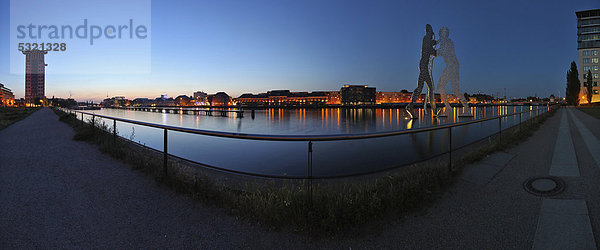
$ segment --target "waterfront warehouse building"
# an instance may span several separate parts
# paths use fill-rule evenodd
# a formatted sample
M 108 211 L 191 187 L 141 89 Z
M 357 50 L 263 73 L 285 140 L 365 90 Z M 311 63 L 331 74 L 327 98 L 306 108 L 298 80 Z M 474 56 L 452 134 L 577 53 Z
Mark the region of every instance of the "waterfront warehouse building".
M 265 93 L 256 94 L 246 93 L 235 99 L 236 105 L 249 106 L 289 106 L 312 105 L 324 105 L 328 103 L 329 96 L 328 92 L 322 91 L 310 92 L 290 92 L 290 90 L 272 90 Z
M 340 89 L 341 97 L 341 103 L 344 105 L 371 105 L 376 103 L 376 87 L 369 87 L 366 85 L 345 85 Z
M 0 83 L 0 106 L 14 106 L 15 104 L 14 95 L 12 91 L 4 86 L 4 85 Z

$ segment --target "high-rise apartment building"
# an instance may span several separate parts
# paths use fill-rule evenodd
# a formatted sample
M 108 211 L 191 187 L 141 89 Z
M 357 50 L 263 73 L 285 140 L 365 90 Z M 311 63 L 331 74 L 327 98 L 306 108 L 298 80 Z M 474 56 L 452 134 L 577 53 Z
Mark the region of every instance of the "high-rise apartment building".
M 592 102 L 600 102 L 600 87 L 598 86 L 600 70 L 600 9 L 596 9 L 592 10 L 576 11 L 577 20 L 578 52 L 579 60 L 578 64 L 579 78 L 581 82 L 581 92 L 580 96 L 586 96 L 587 90 L 584 85 L 587 78 L 587 72 L 591 71 L 593 82 L 593 93 Z M 580 103 L 588 103 L 588 100 L 581 100 Z
M 45 68 L 47 65 L 44 58 L 48 51 L 36 50 L 29 50 L 21 52 L 26 55 L 25 83 L 25 99 L 26 103 L 31 104 L 39 105 L 42 103 L 33 103 L 36 102 L 40 102 L 45 99 Z

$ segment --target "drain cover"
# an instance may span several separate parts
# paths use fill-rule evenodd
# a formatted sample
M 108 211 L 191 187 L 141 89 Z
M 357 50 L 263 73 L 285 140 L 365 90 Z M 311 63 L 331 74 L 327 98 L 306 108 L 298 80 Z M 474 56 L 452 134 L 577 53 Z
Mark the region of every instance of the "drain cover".
M 551 176 L 545 177 L 536 177 L 530 178 L 525 181 L 523 185 L 525 190 L 532 194 L 539 196 L 553 196 L 559 194 L 564 191 L 565 185 L 564 181 L 559 178 Z

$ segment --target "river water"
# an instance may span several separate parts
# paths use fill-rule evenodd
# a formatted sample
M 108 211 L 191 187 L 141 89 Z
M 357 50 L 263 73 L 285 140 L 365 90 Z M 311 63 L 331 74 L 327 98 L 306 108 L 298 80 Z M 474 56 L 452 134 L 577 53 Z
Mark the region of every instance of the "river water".
M 534 115 L 547 111 L 547 107 L 511 106 L 470 107 L 476 117 L 470 118 L 460 117 L 465 108 L 453 108 L 448 117 L 434 118 L 419 108 L 414 115 L 420 119 L 411 119 L 403 109 L 276 109 L 256 110 L 254 116 L 247 110 L 242 118 L 236 117 L 235 112 L 226 117 L 216 116 L 150 112 L 119 109 L 105 109 L 89 112 L 109 116 L 166 125 L 216 131 L 252 134 L 279 135 L 342 135 L 393 131 L 429 127 L 525 111 L 521 118 L 524 122 Z M 211 166 L 258 174 L 284 176 L 308 176 L 308 165 L 309 161 L 308 142 L 261 141 L 216 137 L 168 131 L 168 153 Z M 312 176 L 330 176 L 349 175 L 375 171 L 406 164 L 437 155 L 447 151 L 449 147 L 448 129 L 427 132 L 367 139 L 335 141 L 317 141 L 312 144 Z M 489 121 L 452 128 L 452 147 L 457 148 L 497 133 L 500 125 L 504 129 L 519 123 L 519 115 Z M 117 130 L 120 136 L 130 139 L 158 150 L 163 150 L 163 130 L 125 123 L 117 122 Z M 106 124 L 112 126 L 112 121 L 104 120 Z

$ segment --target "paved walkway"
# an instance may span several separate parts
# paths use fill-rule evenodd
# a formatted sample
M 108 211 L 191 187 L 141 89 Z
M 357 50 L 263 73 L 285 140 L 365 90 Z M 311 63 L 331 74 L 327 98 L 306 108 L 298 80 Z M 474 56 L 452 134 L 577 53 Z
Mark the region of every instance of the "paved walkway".
M 596 245 L 587 202 L 582 196 L 593 194 L 593 190 L 581 192 L 576 190 L 582 188 L 582 182 L 591 182 L 597 189 L 598 185 L 593 176 L 581 176 L 581 172 L 591 164 L 596 165 L 584 159 L 578 162 L 578 157 L 588 156 L 586 150 L 598 143 L 597 137 L 580 121 L 580 117 L 590 118 L 579 111 L 563 108 L 528 142 L 510 151 L 512 154 L 504 152 L 498 153 L 493 156 L 502 159 L 493 161 L 497 165 L 493 168 L 489 167 L 490 163 L 487 159 L 468 168 L 461 177 L 466 181 L 478 184 L 486 184 L 495 179 L 497 175 L 508 175 L 517 173 L 514 168 L 530 168 L 531 177 L 538 176 L 557 176 L 567 181 L 567 192 L 556 197 L 548 198 L 541 198 L 541 207 L 538 214 L 532 245 L 532 249 L 595 249 Z M 524 162 L 513 162 L 503 163 L 519 154 Z M 499 176 L 499 182 L 505 184 L 518 185 L 517 181 L 524 181 L 520 178 L 516 178 L 512 181 L 502 182 Z M 529 145 L 530 149 L 538 150 L 542 153 L 533 152 L 524 148 L 531 142 L 538 142 L 540 145 Z M 531 216 L 521 222 L 533 224 L 535 217 Z M 518 205 L 540 203 L 531 201 L 521 200 Z M 531 166 L 526 166 L 527 162 L 536 159 L 540 161 Z M 585 121 L 594 124 L 598 124 L 597 119 Z M 587 142 L 585 148 L 581 148 L 581 141 Z M 579 139 L 578 131 L 584 139 Z M 548 139 L 542 139 L 543 133 Z M 597 199 L 588 201 L 597 203 Z M 548 165 L 546 160 L 550 160 Z
M 230 216 L 220 209 L 203 206 L 198 202 L 156 185 L 153 180 L 133 170 L 128 166 L 99 152 L 96 147 L 84 142 L 72 141 L 74 131 L 65 124 L 48 108 L 39 111 L 0 132 L 0 249 L 47 248 L 55 249 L 66 248 L 193 248 L 236 248 L 257 245 L 267 246 L 276 239 L 277 233 L 261 235 L 257 227 Z M 301 241 L 300 237 L 287 236 L 297 241 Z
M 92 145 L 71 140 L 74 132 L 48 109 L 44 109 L 0 132 L 0 248 L 56 248 L 173 247 L 232 248 L 249 247 L 272 248 L 498 248 L 597 248 L 600 234 L 600 168 L 596 157 L 600 157 L 600 147 L 596 147 L 600 133 L 600 121 L 577 110 L 561 110 L 544 124 L 531 138 L 512 149 L 492 155 L 482 161 L 467 168 L 459 181 L 428 209 L 407 215 L 398 220 L 376 220 L 364 228 L 362 237 L 313 239 L 287 231 L 275 232 L 228 215 L 222 209 L 207 207 L 196 201 L 157 186 L 152 180 L 132 170 L 127 166 L 102 154 Z M 550 174 L 560 176 L 567 184 L 565 192 L 550 198 L 537 197 L 523 190 L 523 182 L 532 176 L 546 176 Z
M 585 199 L 569 199 L 566 197 L 563 199 L 543 199 L 537 226 L 533 249 L 594 249 L 596 246 Z M 558 133 L 554 147 L 554 153 L 551 164 L 549 174 L 553 176 L 564 177 L 580 177 L 579 166 L 570 128 L 567 116 L 570 116 L 580 132 L 584 130 L 589 132 L 573 114 L 571 109 L 561 109 L 561 121 Z M 584 135 L 584 141 L 589 140 L 598 141 L 590 132 L 587 139 Z
M 561 119 L 555 144 L 554 151 L 550 168 L 549 175 L 554 176 L 569 176 L 576 177 L 580 176 L 576 153 L 572 138 L 570 126 L 564 109 L 560 111 Z

